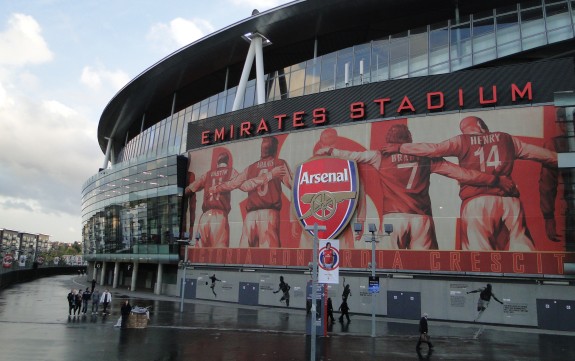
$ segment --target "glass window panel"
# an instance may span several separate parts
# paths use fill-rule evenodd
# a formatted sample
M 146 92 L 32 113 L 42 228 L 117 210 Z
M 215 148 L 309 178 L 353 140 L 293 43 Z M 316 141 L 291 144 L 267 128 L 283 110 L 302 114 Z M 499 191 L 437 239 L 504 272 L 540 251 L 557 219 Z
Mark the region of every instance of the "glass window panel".
M 206 105 L 201 105 L 200 109 L 199 110 L 199 115 L 198 119 L 203 119 L 207 118 L 208 106 L 208 104 L 204 104 Z
M 451 59 L 454 60 L 458 58 L 465 57 L 471 54 L 472 50 L 471 31 L 469 23 L 457 25 L 451 28 L 450 36 L 451 50 Z
M 207 117 L 211 117 L 216 115 L 217 113 L 217 98 L 215 101 L 211 101 L 208 106 L 208 112 Z
M 303 95 L 305 76 L 305 69 L 298 69 L 300 70 L 292 71 L 290 76 L 289 89 L 289 97 L 299 96 Z
M 491 18 L 486 18 L 479 20 L 473 22 L 473 40 L 474 64 L 482 63 L 496 58 L 496 54 L 495 47 L 496 49 L 495 28 L 495 20 L 492 16 Z
M 163 149 L 164 139 L 165 128 L 166 120 L 165 120 L 161 122 L 158 132 L 158 146 L 157 144 L 158 154 Z
M 417 76 L 426 75 L 421 71 L 428 68 L 428 39 L 427 32 L 410 35 L 409 42 L 410 49 L 409 52 L 410 59 L 409 70 L 411 75 L 416 76 L 417 72 Z
M 370 81 L 370 73 L 371 47 L 371 43 L 369 43 L 354 47 L 354 63 L 353 72 L 354 76 L 352 81 L 354 85 L 360 85 L 366 83 Z
M 152 130 L 152 134 L 151 141 L 152 141 L 150 150 L 152 154 L 156 154 L 156 152 L 159 140 L 159 130 L 157 126 L 155 126 L 151 128 Z
M 352 65 L 353 57 L 353 51 L 352 47 L 347 49 L 341 50 L 338 53 L 337 61 L 336 84 L 336 88 L 343 88 L 350 85 L 353 78 L 353 63 Z M 348 77 L 345 77 L 346 73 L 346 68 Z
M 408 39 L 405 35 L 404 37 L 392 38 L 390 42 L 390 79 L 400 78 L 406 76 L 408 72 L 408 63 L 409 43 Z
M 304 70 L 306 66 L 306 62 L 301 62 L 301 63 L 293 65 L 290 68 L 289 66 L 289 71 L 293 73 L 299 70 Z
M 475 64 L 479 64 L 495 59 L 497 55 L 495 47 L 492 48 L 489 48 L 484 50 L 478 51 L 477 52 L 474 48 L 473 63 Z
M 185 137 L 187 133 L 187 124 L 185 121 L 181 121 L 182 119 L 183 118 L 179 118 L 175 135 L 175 139 L 174 146 L 175 147 L 179 148 L 181 152 L 185 151 L 185 141 Z
M 447 63 L 448 68 L 449 54 L 449 33 L 448 28 L 442 28 L 430 31 L 429 39 L 430 55 L 429 62 L 430 66 L 438 64 L 443 64 Z
M 254 105 L 255 91 L 255 84 L 249 84 L 249 82 L 245 92 L 243 105 L 243 109 L 244 108 L 250 107 Z
M 142 142 L 142 147 L 140 153 L 140 155 L 146 154 L 147 152 L 149 141 L 150 132 L 149 129 L 147 129 L 143 132 L 142 137 L 143 137 Z
M 314 94 L 319 92 L 320 78 L 320 69 L 321 59 L 316 59 L 315 66 L 313 60 L 307 62 L 307 65 L 305 77 L 305 87 L 304 94 Z
M 322 58 L 320 82 L 320 90 L 321 92 L 335 89 L 335 73 L 336 67 L 335 53 L 324 55 Z
M 217 107 L 216 114 L 219 115 L 224 114 L 226 111 L 226 105 L 227 99 L 226 92 L 223 93 L 223 96 L 219 97 L 217 103 Z
M 233 103 L 235 99 L 236 91 L 237 87 L 233 87 L 235 88 L 228 90 L 228 93 L 226 97 L 226 112 L 231 112 L 233 108 Z
M 512 13 L 507 15 L 499 16 L 496 19 L 497 43 L 497 49 L 498 57 L 500 57 L 515 53 L 520 51 L 520 35 L 518 21 L 518 13 Z
M 451 64 L 451 71 L 453 72 L 462 69 L 470 67 L 472 64 L 472 59 L 471 55 L 460 58 L 452 59 Z
M 200 119 L 200 108 L 198 107 L 194 107 L 191 114 L 191 121 L 196 121 Z
M 381 81 L 389 79 L 389 40 L 373 41 L 372 50 L 371 75 L 372 82 Z
M 546 6 L 546 13 L 548 37 L 549 43 L 557 42 L 563 40 L 568 39 L 573 37 L 573 30 L 571 26 L 571 20 L 569 15 L 567 3 L 565 2 L 555 4 Z
M 521 12 L 521 31 L 523 47 L 523 51 L 532 48 L 546 44 L 545 24 L 543 20 L 543 11 L 541 7 L 526 10 Z
M 175 134 L 177 130 L 178 121 L 180 121 L 185 118 L 183 117 L 185 116 L 181 116 L 177 117 L 172 117 L 170 124 L 169 137 L 169 147 L 173 146 L 176 138 L 175 139 Z
M 289 73 L 285 74 L 283 70 L 279 70 L 278 72 L 277 81 L 279 92 L 280 93 L 276 92 L 276 99 L 285 99 L 288 97 L 289 93 L 290 74 Z

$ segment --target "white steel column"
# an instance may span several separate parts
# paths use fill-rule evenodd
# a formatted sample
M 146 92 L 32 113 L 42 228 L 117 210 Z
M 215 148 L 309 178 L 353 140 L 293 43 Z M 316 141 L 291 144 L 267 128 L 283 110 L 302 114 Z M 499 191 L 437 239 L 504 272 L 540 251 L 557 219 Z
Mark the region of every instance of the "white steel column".
M 104 162 L 102 168 L 103 169 L 107 169 L 109 160 L 110 158 L 110 154 L 112 142 L 112 138 L 105 138 L 109 141 L 108 142 L 106 150 Z
M 255 36 L 252 41 L 252 44 L 255 44 L 256 71 L 256 79 L 257 99 L 258 105 L 265 103 L 265 91 L 264 70 L 262 42 L 262 38 L 259 36 Z
M 232 111 L 239 110 L 240 106 L 244 99 L 245 91 L 251 69 L 253 62 L 255 51 L 255 42 L 251 41 L 250 45 L 242 73 L 239 84 L 237 88 L 236 94 L 233 105 Z

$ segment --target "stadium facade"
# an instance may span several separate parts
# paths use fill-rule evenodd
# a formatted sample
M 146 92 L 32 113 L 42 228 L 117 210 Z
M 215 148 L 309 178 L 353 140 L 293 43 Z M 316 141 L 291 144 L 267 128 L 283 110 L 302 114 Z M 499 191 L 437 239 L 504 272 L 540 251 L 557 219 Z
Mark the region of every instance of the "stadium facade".
M 103 284 L 130 289 L 150 289 L 157 293 L 262 305 L 279 305 L 278 286 L 280 275 L 291 285 L 291 306 L 305 308 L 314 238 L 333 240 L 337 251 L 319 250 L 322 270 L 338 265 L 339 279 L 327 286 L 329 296 L 339 301 L 344 283 L 350 284 L 352 296 L 348 301 L 353 312 L 370 313 L 374 302 L 377 315 L 418 320 L 423 309 L 437 319 L 471 321 L 475 316 L 477 297 L 466 293 L 490 283 L 503 305 L 481 316 L 484 322 L 573 330 L 575 317 L 575 254 L 573 172 L 575 89 L 575 1 L 453 1 L 449 0 L 359 1 L 329 1 L 296 1 L 250 17 L 184 47 L 150 67 L 119 91 L 104 110 L 98 128 L 98 140 L 105 158 L 102 170 L 85 182 L 82 192 L 83 242 L 90 273 Z M 380 290 L 376 295 L 369 290 L 373 254 Z

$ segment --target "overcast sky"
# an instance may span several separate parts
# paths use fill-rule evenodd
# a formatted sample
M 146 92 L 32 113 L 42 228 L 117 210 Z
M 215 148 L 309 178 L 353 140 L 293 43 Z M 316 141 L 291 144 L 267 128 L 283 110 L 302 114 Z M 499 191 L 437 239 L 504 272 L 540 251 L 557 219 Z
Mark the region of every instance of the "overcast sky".
M 69 242 L 81 241 L 81 185 L 102 166 L 104 156 L 97 143 L 97 125 L 102 111 L 117 91 L 143 71 L 172 52 L 202 37 L 250 16 L 253 9 L 264 11 L 290 1 L 274 0 L 0 0 L 0 228 L 50 235 L 51 241 Z

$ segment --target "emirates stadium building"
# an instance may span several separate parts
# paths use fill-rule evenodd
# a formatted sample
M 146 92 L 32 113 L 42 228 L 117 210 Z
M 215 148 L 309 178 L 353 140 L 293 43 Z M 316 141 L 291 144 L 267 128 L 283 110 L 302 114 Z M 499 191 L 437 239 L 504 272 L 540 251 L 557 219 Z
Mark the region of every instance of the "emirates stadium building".
M 256 305 L 306 307 L 307 287 L 317 264 L 319 281 L 338 306 L 346 284 L 350 288 L 349 306 L 355 312 L 407 319 L 419 319 L 423 307 L 436 319 L 470 322 L 482 316 L 481 322 L 575 331 L 575 212 L 573 175 L 575 142 L 575 0 L 533 0 L 529 1 L 379 0 L 301 0 L 259 13 L 185 46 L 142 72 L 111 99 L 99 119 L 98 140 L 105 158 L 102 168 L 82 186 L 83 245 L 90 275 L 106 286 L 191 298 L 210 299 Z M 477 305 L 494 297 L 502 302 L 477 315 Z

